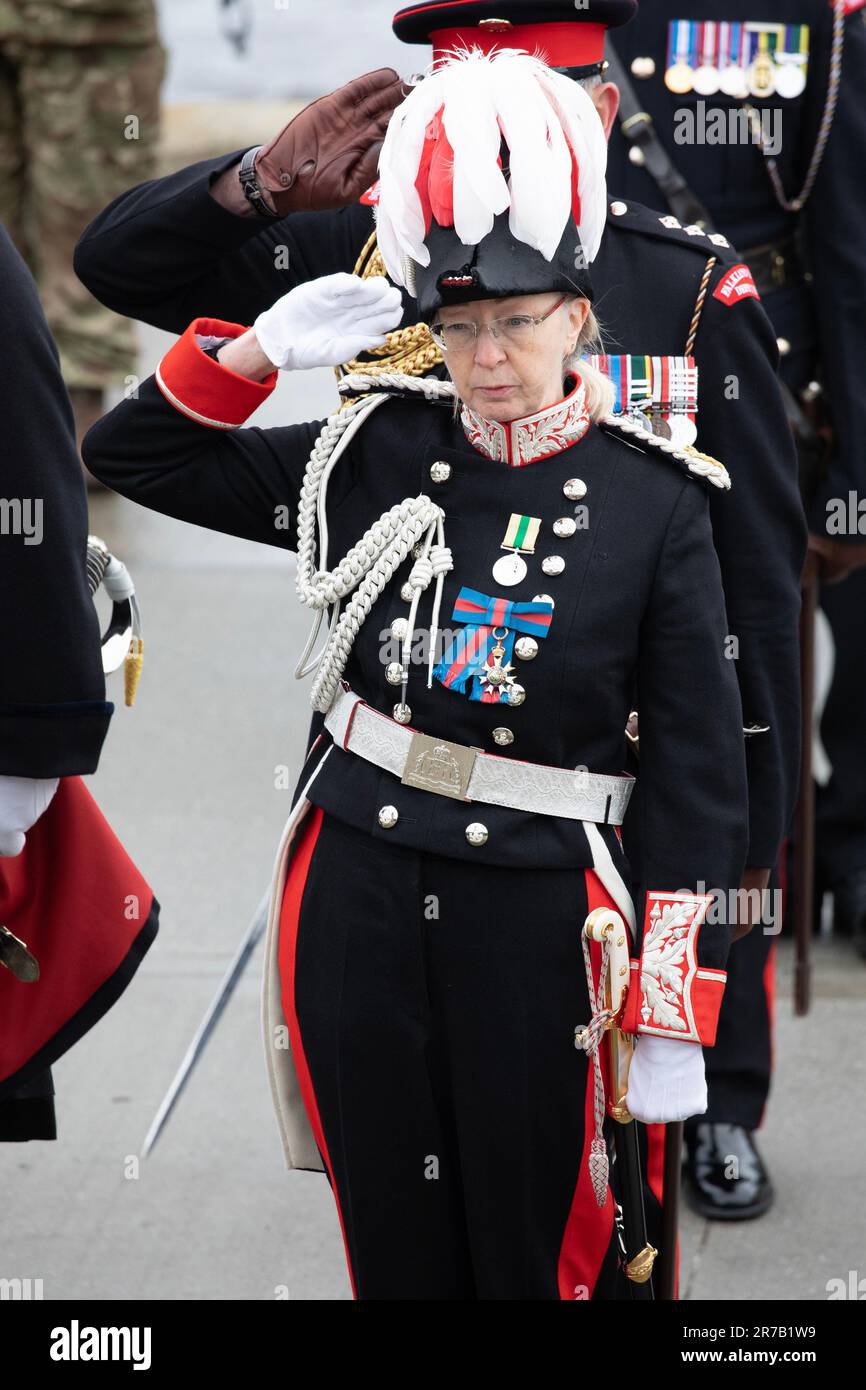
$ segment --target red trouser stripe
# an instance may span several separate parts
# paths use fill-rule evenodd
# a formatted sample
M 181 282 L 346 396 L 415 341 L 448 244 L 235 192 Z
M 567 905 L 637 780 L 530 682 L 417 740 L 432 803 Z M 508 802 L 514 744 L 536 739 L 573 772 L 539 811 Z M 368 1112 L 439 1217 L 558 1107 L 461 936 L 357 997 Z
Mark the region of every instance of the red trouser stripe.
M 295 964 L 300 908 L 312 856 L 323 818 L 323 809 L 313 805 L 307 814 L 305 823 L 298 831 L 299 840 L 292 848 L 280 912 L 279 963 L 283 1012 L 288 1026 L 290 1049 L 304 1105 L 315 1139 L 327 1166 L 340 1223 L 354 1299 L 357 1295 L 340 1201 L 302 1042 L 295 1004 Z
M 600 1269 L 610 1244 L 613 1228 L 613 1200 L 609 1189 L 603 1208 L 598 1207 L 592 1185 L 588 1162 L 591 1143 L 595 1133 L 594 1102 L 594 1071 L 591 1064 L 588 1069 L 584 1108 L 584 1143 L 576 1186 L 561 1245 L 557 1271 L 560 1299 L 571 1300 L 589 1297 L 593 1292 Z M 588 913 L 601 906 L 619 910 L 593 870 L 588 868 L 585 872 Z M 589 945 L 594 984 L 598 989 L 601 955 L 601 947 L 594 942 Z M 575 932 L 581 931 L 584 923 L 575 916 Z M 602 1055 L 603 1070 L 607 1072 L 607 1057 Z

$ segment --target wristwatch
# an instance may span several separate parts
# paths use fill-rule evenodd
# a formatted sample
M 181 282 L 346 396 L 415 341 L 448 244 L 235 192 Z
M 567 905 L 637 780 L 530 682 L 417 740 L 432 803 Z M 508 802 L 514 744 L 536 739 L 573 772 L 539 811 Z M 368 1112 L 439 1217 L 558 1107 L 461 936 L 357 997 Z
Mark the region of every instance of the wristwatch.
M 263 146 L 259 145 L 248 150 L 243 156 L 238 173 L 239 180 L 247 199 L 260 217 L 270 220 L 279 220 L 280 214 L 269 207 L 265 201 L 256 179 L 255 158 Z
M 214 340 L 206 337 L 203 341 L 199 340 L 198 345 L 204 354 L 218 361 L 218 354 L 221 348 L 228 343 L 235 340 L 227 336 L 222 338 Z

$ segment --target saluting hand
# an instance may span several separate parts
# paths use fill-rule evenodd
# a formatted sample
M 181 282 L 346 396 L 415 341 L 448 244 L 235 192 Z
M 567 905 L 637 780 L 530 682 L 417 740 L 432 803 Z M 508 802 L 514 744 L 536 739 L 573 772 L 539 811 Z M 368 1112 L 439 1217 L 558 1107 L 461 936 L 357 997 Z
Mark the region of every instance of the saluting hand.
M 376 179 L 378 159 L 390 116 L 406 93 L 397 71 L 387 68 L 364 74 L 305 108 L 272 140 L 257 153 L 255 165 L 258 185 L 281 216 L 300 210 L 328 210 L 342 207 L 357 201 Z
M 383 345 L 387 333 L 399 326 L 403 313 L 401 293 L 384 277 L 378 275 L 365 280 L 347 273 L 337 273 L 297 286 L 254 320 L 253 331 L 265 356 L 280 370 L 301 370 L 321 366 L 336 366 L 353 358 L 362 350 Z

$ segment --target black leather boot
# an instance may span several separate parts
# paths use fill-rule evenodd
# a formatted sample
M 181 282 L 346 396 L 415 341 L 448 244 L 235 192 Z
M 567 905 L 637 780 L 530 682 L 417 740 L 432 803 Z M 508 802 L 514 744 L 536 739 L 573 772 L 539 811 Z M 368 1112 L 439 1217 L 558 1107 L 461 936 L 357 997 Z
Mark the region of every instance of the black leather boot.
M 774 1198 L 772 1185 L 750 1131 L 740 1125 L 699 1122 L 686 1126 L 687 1157 L 685 1163 L 685 1193 L 692 1208 L 705 1218 L 713 1220 L 744 1220 L 758 1217 L 768 1210 Z

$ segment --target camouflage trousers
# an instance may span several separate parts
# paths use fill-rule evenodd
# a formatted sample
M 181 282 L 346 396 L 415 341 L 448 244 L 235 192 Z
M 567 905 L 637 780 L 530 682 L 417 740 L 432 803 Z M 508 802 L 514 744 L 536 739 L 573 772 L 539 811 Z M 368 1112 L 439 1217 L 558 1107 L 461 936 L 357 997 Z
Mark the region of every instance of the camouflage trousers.
M 74 245 L 87 224 L 119 193 L 153 176 L 159 129 L 159 94 L 166 63 L 165 51 L 157 36 L 145 44 L 55 44 L 18 37 L 5 38 L 0 27 L 0 217 L 37 280 L 46 315 L 59 349 L 61 366 L 68 390 L 122 387 L 137 365 L 132 322 L 118 317 L 99 304 L 76 278 L 72 263 Z

